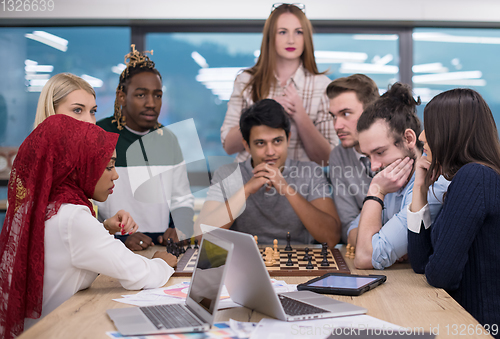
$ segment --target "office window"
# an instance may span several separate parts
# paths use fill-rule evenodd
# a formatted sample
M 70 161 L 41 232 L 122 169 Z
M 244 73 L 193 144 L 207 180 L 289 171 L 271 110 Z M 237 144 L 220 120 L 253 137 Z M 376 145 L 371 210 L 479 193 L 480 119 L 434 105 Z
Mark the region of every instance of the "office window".
M 377 84 L 381 92 L 385 92 L 389 85 L 399 80 L 399 39 L 397 34 L 351 34 L 329 33 L 320 33 L 314 35 L 314 42 L 316 62 L 320 71 L 328 70 L 327 74 L 332 80 L 341 77 L 345 77 L 357 73 L 365 74 L 374 80 Z
M 496 29 L 428 28 L 416 28 L 413 33 L 414 49 L 413 82 L 415 94 L 420 95 L 424 105 L 433 97 L 443 91 L 460 87 L 471 88 L 479 92 L 484 98 L 490 107 L 497 123 L 500 123 L 500 99 L 498 95 L 500 91 L 500 66 L 497 60 L 496 56 L 500 54 L 500 30 Z M 419 109 L 423 113 L 423 106 Z
M 222 147 L 220 139 L 220 130 L 227 108 L 227 102 L 231 94 L 235 77 L 240 70 L 250 67 L 255 63 L 255 51 L 260 49 L 261 33 L 151 33 L 146 35 L 146 49 L 154 51 L 153 59 L 163 78 L 164 92 L 162 111 L 160 117 L 160 122 L 165 125 L 193 117 L 205 156 L 214 156 L 227 155 Z
M 15 155 L 15 151 L 32 130 L 39 96 L 42 87 L 51 76 L 63 72 L 73 73 L 86 79 L 96 90 L 98 110 L 97 119 L 112 115 L 116 88 L 121 70 L 119 64 L 123 62 L 123 56 L 130 51 L 130 28 L 102 27 L 43 27 L 39 28 L 27 27 L 0 28 L 0 61 L 0 80 L 0 137 L 0 201 L 7 198 L 7 181 L 9 177 L 10 165 Z M 4 213 L 0 213 L 0 225 L 3 225 Z
M 220 141 L 220 130 L 227 108 L 227 102 L 231 94 L 235 77 L 240 70 L 253 66 L 259 54 L 262 34 L 258 33 L 148 33 L 146 37 L 146 49 L 154 51 L 153 59 L 162 75 L 165 92 L 160 120 L 165 125 L 193 117 L 205 156 L 213 156 L 226 155 Z M 383 91 L 388 85 L 398 80 L 399 74 L 398 36 L 394 34 L 354 34 L 322 33 L 314 35 L 315 53 L 320 71 L 328 70 L 327 75 L 332 79 L 356 73 L 365 73 L 374 79 Z
M 9 79 L 0 83 L 0 146 L 19 146 L 32 129 L 38 100 L 41 89 L 48 79 L 57 73 L 68 72 L 84 77 L 96 89 L 98 109 L 98 119 L 112 114 L 115 90 L 118 83 L 118 69 L 112 68 L 123 62 L 123 57 L 129 50 L 130 28 L 89 27 L 59 28 L 44 27 L 40 28 L 24 27 L 22 28 L 0 28 L 0 58 L 3 62 L 0 66 L 1 79 Z

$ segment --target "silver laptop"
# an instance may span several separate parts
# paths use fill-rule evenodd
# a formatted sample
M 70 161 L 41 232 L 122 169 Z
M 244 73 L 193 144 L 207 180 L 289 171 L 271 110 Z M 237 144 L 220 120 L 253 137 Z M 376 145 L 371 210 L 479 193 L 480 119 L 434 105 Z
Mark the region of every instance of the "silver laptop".
M 177 304 L 153 306 L 112 309 L 107 310 L 107 313 L 114 323 L 119 332 L 123 335 L 137 335 L 208 331 L 213 324 L 226 274 L 233 250 L 233 243 L 212 234 L 208 234 L 203 237 L 188 293 L 185 304 Z
M 229 272 L 225 282 L 226 287 L 233 301 L 244 306 L 280 320 L 291 321 L 365 314 L 367 309 L 308 291 L 299 291 L 276 294 L 256 243 L 252 235 L 205 225 L 201 225 L 204 236 L 214 235 L 232 242 L 235 247 L 229 265 Z

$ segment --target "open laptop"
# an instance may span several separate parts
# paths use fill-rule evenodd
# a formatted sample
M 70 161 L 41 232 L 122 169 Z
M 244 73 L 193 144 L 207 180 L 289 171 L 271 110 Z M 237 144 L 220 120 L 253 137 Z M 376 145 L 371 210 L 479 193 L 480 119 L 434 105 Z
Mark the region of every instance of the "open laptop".
M 234 249 L 229 266 L 229 272 L 225 282 L 226 287 L 233 301 L 244 306 L 280 320 L 291 321 L 365 314 L 367 309 L 308 291 L 301 291 L 276 294 L 254 238 L 248 234 L 204 225 L 200 226 L 204 233 L 203 237 L 214 235 L 232 242 Z
M 107 310 L 107 313 L 114 323 L 119 332 L 123 335 L 137 335 L 208 331 L 213 324 L 226 274 L 233 250 L 233 243 L 213 234 L 206 234 L 202 241 L 185 304 L 176 304 L 142 307 L 120 308 Z

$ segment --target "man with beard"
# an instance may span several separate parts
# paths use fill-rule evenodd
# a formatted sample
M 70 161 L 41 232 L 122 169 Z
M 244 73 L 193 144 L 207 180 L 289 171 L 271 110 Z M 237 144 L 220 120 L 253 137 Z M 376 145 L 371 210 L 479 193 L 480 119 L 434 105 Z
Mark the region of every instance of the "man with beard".
M 136 50 L 133 44 L 133 51 L 126 55 L 127 66 L 121 74 L 116 94 L 114 115 L 98 121 L 97 125 L 107 131 L 120 134 L 116 148 L 117 154 L 116 169 L 121 178 L 116 183 L 114 189 L 115 193 L 105 202 L 97 203 L 99 219 L 104 220 L 115 214 L 118 208 L 122 208 L 129 212 L 139 226 L 138 232 L 130 235 L 120 234 L 114 235 L 123 241 L 130 250 L 143 250 L 154 244 L 166 244 L 167 239 L 179 241 L 174 225 L 186 233 L 192 232 L 194 198 L 191 194 L 184 160 L 177 138 L 171 131 L 163 127 L 158 121 L 162 103 L 162 79 L 152 60 L 146 55 Z
M 347 244 L 347 231 L 351 223 L 360 213 L 371 179 L 371 174 L 369 159 L 360 152 L 357 131 L 357 121 L 366 108 L 380 97 L 376 83 L 370 78 L 362 74 L 354 74 L 347 77 L 337 78 L 329 84 L 326 91 L 330 104 L 330 113 L 333 117 L 334 127 L 340 140 L 341 144 L 333 149 L 330 155 L 329 162 L 330 178 L 333 189 L 333 197 L 342 225 L 342 241 Z
M 407 206 L 411 203 L 414 179 L 414 164 L 422 156 L 423 146 L 418 137 L 421 132 L 421 124 L 417 116 L 416 107 L 420 102 L 415 100 L 409 87 L 396 82 L 384 95 L 364 111 L 357 123 L 358 138 L 361 152 L 370 158 L 372 171 L 377 172 L 372 180 L 360 214 L 353 222 L 348 231 L 348 242 L 356 245 L 355 267 L 362 269 L 382 269 L 390 266 L 399 259 L 405 259 L 407 252 Z M 432 222 L 441 208 L 444 194 L 449 183 L 441 176 L 429 192 L 428 199 Z

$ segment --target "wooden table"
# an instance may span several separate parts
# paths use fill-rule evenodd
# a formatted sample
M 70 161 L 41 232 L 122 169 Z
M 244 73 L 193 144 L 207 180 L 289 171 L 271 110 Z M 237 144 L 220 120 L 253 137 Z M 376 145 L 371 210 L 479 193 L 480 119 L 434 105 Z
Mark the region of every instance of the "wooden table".
M 387 281 L 375 289 L 357 297 L 339 296 L 331 297 L 367 308 L 370 316 L 402 326 L 417 330 L 422 329 L 428 332 L 439 328 L 438 338 L 474 338 L 480 335 L 467 335 L 467 329 L 474 328 L 474 334 L 479 323 L 444 291 L 430 286 L 423 275 L 415 274 L 408 263 L 398 264 L 383 271 L 354 269 L 353 259 L 345 259 L 353 274 L 383 274 L 387 276 Z M 134 294 L 138 291 L 128 291 L 122 288 L 117 280 L 106 276 L 99 276 L 89 289 L 80 291 L 35 325 L 21 335 L 20 339 L 34 338 L 38 339 L 47 338 L 53 339 L 62 338 L 108 338 L 105 331 L 117 331 L 105 311 L 109 308 L 132 307 L 112 300 L 126 294 Z M 227 321 L 231 318 L 242 321 L 257 322 L 267 316 L 244 308 L 233 308 L 217 312 L 216 322 Z M 287 283 L 295 284 L 307 281 L 311 277 L 282 277 Z M 173 285 L 190 279 L 185 277 L 175 277 L 170 279 L 165 286 Z M 156 248 L 151 248 L 141 254 L 151 257 Z M 465 327 L 464 336 L 457 335 Z M 345 255 L 345 246 L 341 250 Z

